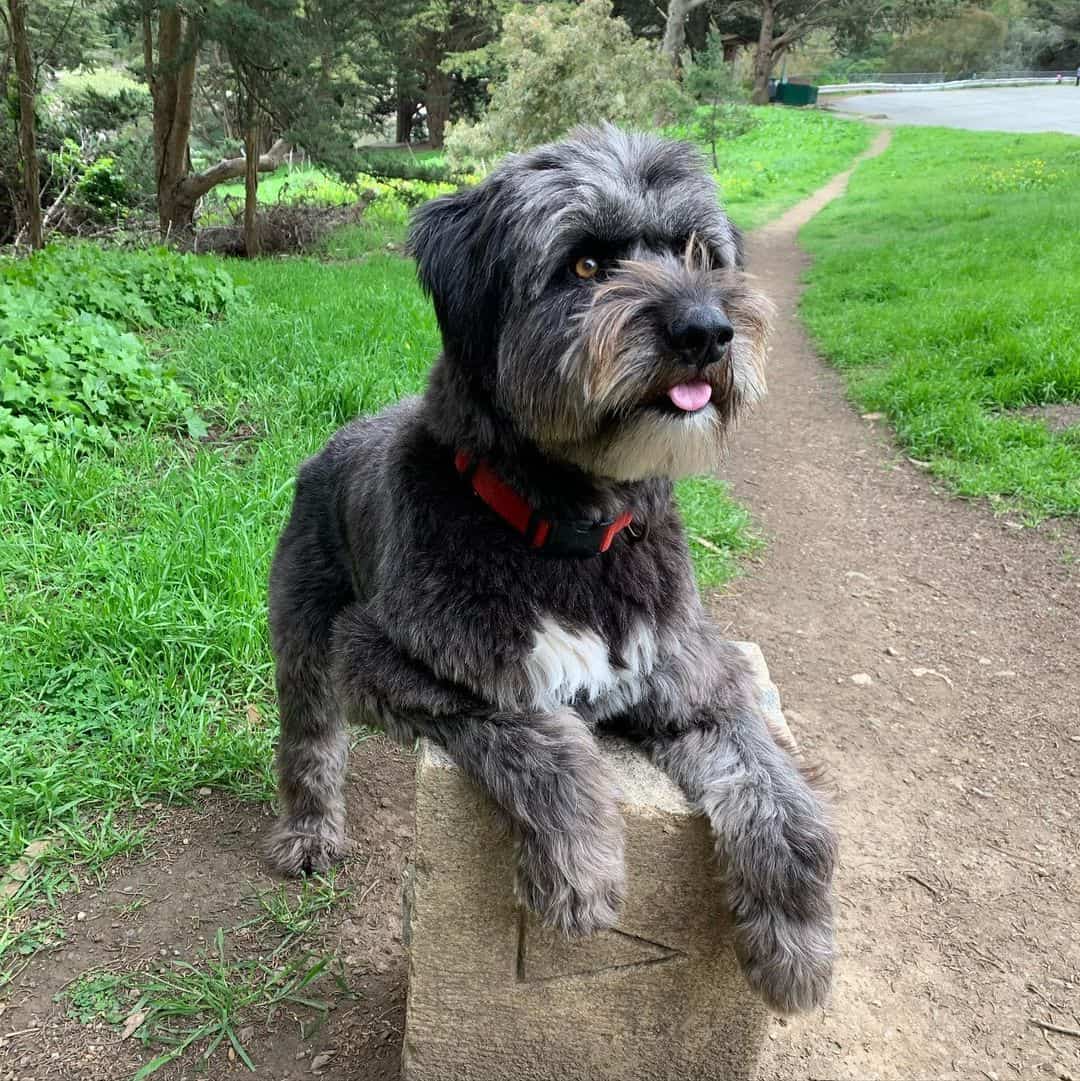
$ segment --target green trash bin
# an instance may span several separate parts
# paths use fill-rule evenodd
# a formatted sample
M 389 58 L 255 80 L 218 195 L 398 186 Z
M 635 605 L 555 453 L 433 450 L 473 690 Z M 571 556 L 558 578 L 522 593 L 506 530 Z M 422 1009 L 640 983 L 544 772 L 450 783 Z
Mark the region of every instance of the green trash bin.
M 783 82 L 777 87 L 777 100 L 783 104 L 793 106 L 804 106 L 817 104 L 818 95 L 818 87 L 810 84 Z

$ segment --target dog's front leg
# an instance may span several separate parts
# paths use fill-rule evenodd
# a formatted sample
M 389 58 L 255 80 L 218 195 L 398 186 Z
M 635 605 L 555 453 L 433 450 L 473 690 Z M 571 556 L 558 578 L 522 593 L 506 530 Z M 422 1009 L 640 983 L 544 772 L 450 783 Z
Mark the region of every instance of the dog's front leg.
M 512 711 L 497 709 L 458 685 L 439 679 L 392 643 L 364 608 L 353 606 L 339 620 L 335 632 L 336 682 L 346 703 L 382 724 L 390 736 L 408 745 L 421 736 L 441 745 L 464 773 L 486 791 L 511 822 L 518 844 L 518 897 L 547 924 L 569 934 L 586 934 L 613 925 L 624 892 L 623 827 L 612 782 L 595 739 L 579 714 L 569 708 L 552 711 Z
M 656 762 L 671 775 L 712 824 L 737 948 L 748 981 L 774 1009 L 788 1013 L 820 1006 L 828 993 L 834 954 L 831 882 L 836 856 L 836 839 L 824 807 L 790 755 L 778 747 L 754 698 L 752 680 L 742 655 L 705 623 L 680 640 L 681 649 L 656 671 L 649 695 L 634 718 Z

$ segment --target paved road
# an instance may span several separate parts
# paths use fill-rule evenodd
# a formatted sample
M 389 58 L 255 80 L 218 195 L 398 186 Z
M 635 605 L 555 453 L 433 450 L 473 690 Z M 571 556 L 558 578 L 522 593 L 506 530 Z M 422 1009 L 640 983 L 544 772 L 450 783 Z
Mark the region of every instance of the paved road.
M 1080 135 L 1080 90 L 1070 81 L 1062 85 L 1011 87 L 939 91 L 908 91 L 858 95 L 844 98 L 822 97 L 821 102 L 840 111 L 874 117 L 883 123 L 945 126 L 975 130 L 1026 132 L 1054 131 Z

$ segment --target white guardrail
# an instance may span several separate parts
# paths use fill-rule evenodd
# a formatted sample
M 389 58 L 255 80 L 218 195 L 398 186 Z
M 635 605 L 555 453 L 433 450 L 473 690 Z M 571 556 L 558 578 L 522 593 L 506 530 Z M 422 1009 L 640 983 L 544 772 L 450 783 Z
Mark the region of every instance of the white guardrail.
M 858 82 L 842 84 L 823 85 L 819 87 L 819 95 L 906 91 L 914 92 L 1001 86 L 1014 86 L 1058 83 L 1058 73 L 1050 73 L 1044 76 L 973 79 L 925 83 Z M 1063 81 L 1072 82 L 1076 78 L 1074 73 L 1068 76 L 1063 77 Z

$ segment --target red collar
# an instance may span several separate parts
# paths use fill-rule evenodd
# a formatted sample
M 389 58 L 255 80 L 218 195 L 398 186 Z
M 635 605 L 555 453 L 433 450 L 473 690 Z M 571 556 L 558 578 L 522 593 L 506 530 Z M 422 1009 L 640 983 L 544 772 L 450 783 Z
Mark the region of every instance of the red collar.
M 455 456 L 456 470 L 469 481 L 474 492 L 498 515 L 523 537 L 531 548 L 544 550 L 544 554 L 583 557 L 607 552 L 618 533 L 631 524 L 633 515 L 627 511 L 612 520 L 596 522 L 585 520 L 557 520 L 540 517 L 534 508 L 516 491 L 497 476 L 484 460 L 475 461 L 469 452 L 459 450 Z

